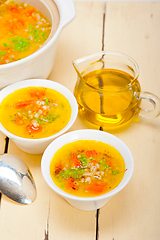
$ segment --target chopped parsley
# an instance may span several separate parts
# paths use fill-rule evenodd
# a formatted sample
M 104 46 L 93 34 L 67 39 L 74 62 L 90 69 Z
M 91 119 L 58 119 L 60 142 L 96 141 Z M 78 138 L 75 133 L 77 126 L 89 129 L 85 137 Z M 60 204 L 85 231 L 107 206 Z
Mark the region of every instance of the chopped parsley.
M 12 38 L 13 48 L 17 51 L 26 51 L 27 50 L 27 46 L 31 44 L 30 41 L 27 40 L 29 39 L 21 37 L 17 35 L 13 37 Z
M 46 106 L 47 105 L 49 104 L 49 100 L 47 99 L 45 99 Z

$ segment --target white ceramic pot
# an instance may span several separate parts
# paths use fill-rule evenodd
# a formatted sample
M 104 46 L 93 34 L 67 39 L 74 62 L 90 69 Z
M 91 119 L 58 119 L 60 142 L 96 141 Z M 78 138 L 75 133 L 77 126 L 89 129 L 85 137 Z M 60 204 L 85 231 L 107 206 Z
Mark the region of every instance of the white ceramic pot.
M 40 78 L 44 79 L 48 77 L 53 67 L 54 62 L 55 58 L 57 40 L 62 29 L 73 20 L 76 14 L 74 4 L 72 0 L 25 0 L 25 2 L 35 7 L 43 13 L 48 19 L 52 24 L 52 30 L 50 35 L 43 47 L 31 55 L 25 58 L 15 62 L 3 65 L 0 65 L 0 88 L 15 82 L 26 79 L 35 78 Z
M 59 137 L 52 142 L 47 148 L 44 153 L 42 157 L 41 166 L 42 174 L 44 178 L 47 183 L 54 191 L 65 199 L 69 203 L 74 207 L 80 210 L 89 211 L 95 210 L 100 208 L 104 206 L 109 200 L 112 197 L 122 190 L 127 184 L 131 178 L 133 171 L 134 167 L 134 163 L 132 154 L 127 146 L 120 139 L 113 135 L 102 131 L 96 130 L 76 130 L 78 131 L 73 131 L 65 134 Z M 50 164 L 53 157 L 56 152 L 63 146 L 68 143 L 82 139 L 95 140 L 103 142 L 108 144 L 112 146 L 118 150 L 122 156 L 125 162 L 125 168 L 127 169 L 123 178 L 119 185 L 111 191 L 103 195 L 95 197 L 79 197 L 71 195 L 65 192 L 56 186 L 51 177 L 50 172 Z
M 22 88 L 35 86 L 40 87 L 44 87 L 48 88 L 53 89 L 62 94 L 68 101 L 71 107 L 71 115 L 70 119 L 68 123 L 62 130 L 55 134 L 48 137 L 37 139 L 32 139 L 20 137 L 11 133 L 0 123 L 0 131 L 10 138 L 22 151 L 32 154 L 39 154 L 43 153 L 46 148 L 53 140 L 54 139 L 67 131 L 68 131 L 75 121 L 77 117 L 78 111 L 78 107 L 77 102 L 74 96 L 67 88 L 60 84 L 56 82 L 50 80 L 40 79 L 29 79 L 31 80 L 26 80 L 17 82 L 6 87 L 0 91 L 0 103 L 2 102 L 4 98 L 8 96 L 8 94 L 9 94 L 17 90 Z

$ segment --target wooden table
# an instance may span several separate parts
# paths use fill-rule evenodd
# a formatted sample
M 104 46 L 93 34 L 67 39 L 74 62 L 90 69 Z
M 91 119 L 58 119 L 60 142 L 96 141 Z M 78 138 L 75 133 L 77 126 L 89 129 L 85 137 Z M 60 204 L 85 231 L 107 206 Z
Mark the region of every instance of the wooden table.
M 126 143 L 132 152 L 135 163 L 134 173 L 130 182 L 122 191 L 111 199 L 103 208 L 96 211 L 86 212 L 78 210 L 69 205 L 66 201 L 51 190 L 42 177 L 40 165 L 42 155 L 31 155 L 23 152 L 10 140 L 7 148 L 4 134 L 0 133 L 0 151 L 2 155 L 4 151 L 20 156 L 26 163 L 29 167 L 34 177 L 37 188 L 37 197 L 35 202 L 30 205 L 19 205 L 2 195 L 0 207 L 0 240 L 83 240 L 81 239 L 90 240 L 159 240 L 160 238 L 160 139 L 160 117 L 152 120 L 140 119 L 125 130 L 114 134 Z M 136 60 L 140 68 L 140 80 L 143 91 L 149 91 L 160 96 L 160 2 L 75 2 L 77 15 L 74 21 L 63 30 L 58 41 L 57 51 L 55 64 L 51 73 L 48 79 L 56 81 L 62 84 L 72 91 L 73 91 L 77 78 L 71 62 L 76 59 L 102 50 L 108 50 L 119 51 L 129 55 Z M 78 117 L 76 121 L 70 130 L 74 130 L 87 128 Z

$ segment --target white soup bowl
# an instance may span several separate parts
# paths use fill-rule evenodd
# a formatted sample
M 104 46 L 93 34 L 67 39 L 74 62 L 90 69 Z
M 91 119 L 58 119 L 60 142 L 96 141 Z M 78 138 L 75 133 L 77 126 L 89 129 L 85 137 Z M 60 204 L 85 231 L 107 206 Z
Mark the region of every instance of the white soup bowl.
M 71 107 L 71 115 L 70 119 L 68 123 L 62 130 L 55 134 L 51 136 L 45 138 L 35 139 L 23 138 L 13 134 L 3 127 L 3 126 L 0 122 L 0 131 L 10 138 L 19 148 L 25 152 L 32 154 L 39 154 L 43 153 L 46 148 L 53 140 L 54 139 L 67 131 L 68 131 L 75 121 L 77 117 L 78 111 L 78 107 L 77 102 L 72 92 L 62 85 L 56 82 L 50 80 L 40 79 L 32 79 L 30 80 L 26 80 L 14 83 L 6 87 L 0 91 L 0 105 L 3 100 L 6 97 L 11 93 L 12 93 L 17 90 L 22 88 L 35 86 L 40 87 L 44 87 L 49 88 L 55 90 L 60 93 L 68 100 Z
M 39 78 L 43 79 L 47 79 L 53 67 L 55 59 L 58 38 L 63 28 L 68 24 L 75 18 L 76 14 L 75 7 L 73 1 L 74 0 L 25 0 L 18 0 L 24 2 L 34 7 L 43 13 L 52 25 L 52 29 L 50 34 L 47 40 L 43 46 L 38 50 L 32 54 L 27 57 L 17 61 L 2 65 L 0 65 L 0 88 L 4 87 L 15 82 L 26 79 L 34 79 Z
M 90 211 L 98 209 L 104 206 L 109 200 L 112 197 L 123 189 L 127 184 L 131 178 L 134 168 L 134 164 L 133 157 L 128 147 L 120 139 L 113 135 L 108 133 L 97 130 L 90 130 L 79 130 L 70 132 L 63 135 L 54 140 L 47 148 L 42 156 L 41 167 L 42 174 L 44 178 L 47 183 L 54 191 L 65 199 L 69 203 L 74 207 L 78 209 L 86 211 Z M 111 191 L 103 195 L 95 197 L 80 197 L 74 196 L 65 192 L 56 186 L 51 177 L 50 172 L 50 164 L 52 159 L 54 155 L 60 148 L 69 143 L 73 142 L 79 140 L 95 140 L 103 142 L 108 144 L 112 146 L 117 149 L 122 156 L 125 162 L 125 166 L 126 170 L 123 178 L 119 185 Z

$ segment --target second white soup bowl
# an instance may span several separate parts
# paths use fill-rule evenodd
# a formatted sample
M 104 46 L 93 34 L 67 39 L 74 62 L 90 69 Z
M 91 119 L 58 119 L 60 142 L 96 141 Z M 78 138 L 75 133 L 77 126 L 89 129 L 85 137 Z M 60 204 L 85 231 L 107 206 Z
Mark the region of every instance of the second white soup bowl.
M 67 131 L 68 131 L 75 121 L 78 113 L 78 107 L 77 102 L 73 94 L 64 86 L 56 82 L 50 80 L 40 79 L 32 79 L 30 80 L 26 80 L 18 82 L 17 82 L 6 87 L 4 89 L 0 91 L 0 105 L 2 101 L 2 100 L 10 94 L 19 89 L 27 87 L 34 87 L 32 86 L 40 87 L 44 87 L 49 88 L 55 90 L 63 95 L 68 101 L 71 107 L 71 115 L 70 119 L 68 123 L 62 130 L 55 134 L 51 136 L 43 138 L 37 139 L 32 139 L 20 137 L 10 132 L 0 123 L 0 131 L 10 138 L 19 148 L 25 152 L 32 154 L 39 154 L 43 153 L 46 148 L 53 140 L 54 139 Z
M 69 203 L 74 207 L 78 209 L 86 211 L 90 211 L 98 209 L 104 206 L 109 200 L 112 197 L 123 189 L 127 184 L 131 178 L 134 168 L 134 164 L 133 157 L 129 149 L 125 144 L 125 143 L 118 138 L 111 134 L 97 130 L 76 130 L 78 131 L 73 131 L 65 134 L 59 137 L 52 142 L 47 148 L 44 153 L 42 157 L 41 166 L 42 174 L 44 178 L 47 183 L 54 191 L 65 199 Z M 117 149 L 122 156 L 125 162 L 125 167 L 127 170 L 121 182 L 116 188 L 109 192 L 103 195 L 95 197 L 80 197 L 74 196 L 65 192 L 56 186 L 51 177 L 50 172 L 50 164 L 52 159 L 54 155 L 60 148 L 69 143 L 73 142 L 79 140 L 95 140 L 103 142 L 108 144 L 112 146 Z

